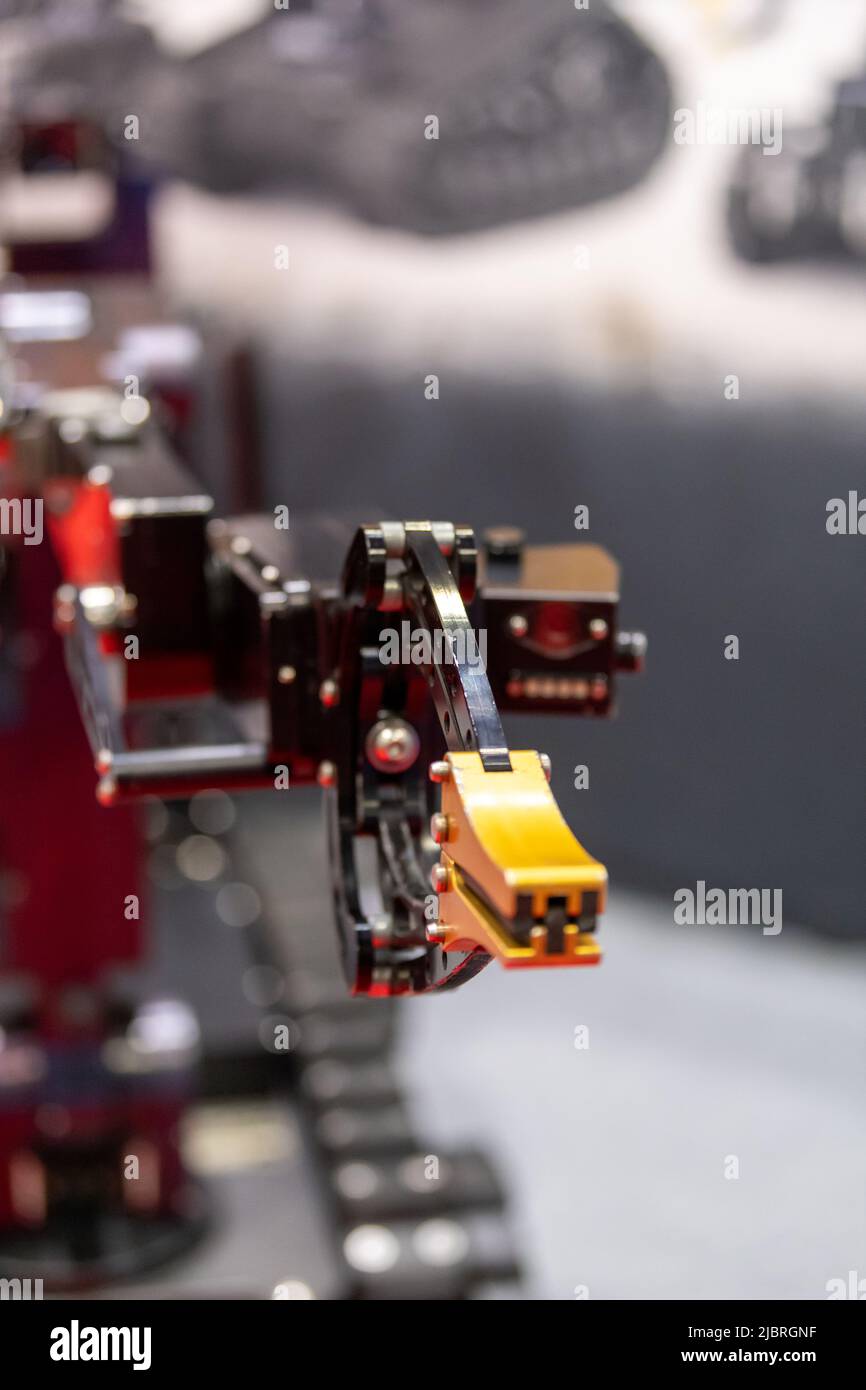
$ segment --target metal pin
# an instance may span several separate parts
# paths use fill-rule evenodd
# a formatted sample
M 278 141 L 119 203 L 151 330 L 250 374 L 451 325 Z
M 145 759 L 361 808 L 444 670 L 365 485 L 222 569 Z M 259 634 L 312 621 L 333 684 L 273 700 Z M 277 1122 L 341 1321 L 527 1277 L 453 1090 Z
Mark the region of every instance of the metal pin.
M 338 683 L 333 678 L 328 678 L 321 683 L 319 690 L 319 698 L 322 705 L 327 708 L 333 708 L 339 704 L 340 692 Z
M 440 863 L 433 866 L 430 877 L 431 885 L 436 893 L 440 894 L 448 890 L 450 882 L 450 872 L 447 866 Z
M 96 798 L 100 805 L 105 806 L 109 806 L 113 804 L 117 794 L 117 783 L 115 778 L 111 776 L 103 776 L 98 783 L 96 791 Z
M 337 775 L 336 765 L 331 760 L 323 760 L 319 765 L 317 771 L 317 782 L 322 787 L 331 787 L 336 783 Z

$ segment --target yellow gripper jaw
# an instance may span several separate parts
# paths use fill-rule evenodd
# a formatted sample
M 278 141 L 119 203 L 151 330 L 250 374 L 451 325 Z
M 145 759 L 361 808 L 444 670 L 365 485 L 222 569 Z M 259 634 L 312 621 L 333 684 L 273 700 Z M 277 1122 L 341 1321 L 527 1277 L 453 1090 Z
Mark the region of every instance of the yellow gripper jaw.
M 506 967 L 595 965 L 602 958 L 594 933 L 596 917 L 604 908 L 607 880 L 606 868 L 587 853 L 567 825 L 550 790 L 545 763 L 536 751 L 510 751 L 511 770 L 486 771 L 477 752 L 453 751 L 431 767 L 431 777 L 442 784 L 441 810 L 431 821 L 431 833 L 441 848 L 440 862 L 433 869 L 432 882 L 439 896 L 439 921 L 429 934 L 447 951 L 482 948 Z

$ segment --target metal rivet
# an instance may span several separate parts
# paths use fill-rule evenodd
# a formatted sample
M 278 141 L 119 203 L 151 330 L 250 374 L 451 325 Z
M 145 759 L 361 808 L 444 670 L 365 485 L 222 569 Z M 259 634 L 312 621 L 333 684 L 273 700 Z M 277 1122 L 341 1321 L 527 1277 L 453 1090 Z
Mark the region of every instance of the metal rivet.
M 450 881 L 450 871 L 446 866 L 440 863 L 433 866 L 430 877 L 430 881 L 434 891 L 438 894 L 447 891 Z
M 336 783 L 337 775 L 336 765 L 332 761 L 324 760 L 319 765 L 317 771 L 317 781 L 320 786 L 325 787 L 331 787 Z
M 319 698 L 322 705 L 327 708 L 332 708 L 338 705 L 340 696 L 339 684 L 333 678 L 328 678 L 322 682 L 319 691 Z
M 108 806 L 112 805 L 116 798 L 117 792 L 117 783 L 115 778 L 111 776 L 103 776 L 98 783 L 96 791 L 96 798 L 100 805 L 104 806 Z
M 365 748 L 368 758 L 374 767 L 386 772 L 397 773 L 405 772 L 416 762 L 420 749 L 420 739 L 414 727 L 402 718 L 391 716 L 372 726 L 365 741 Z

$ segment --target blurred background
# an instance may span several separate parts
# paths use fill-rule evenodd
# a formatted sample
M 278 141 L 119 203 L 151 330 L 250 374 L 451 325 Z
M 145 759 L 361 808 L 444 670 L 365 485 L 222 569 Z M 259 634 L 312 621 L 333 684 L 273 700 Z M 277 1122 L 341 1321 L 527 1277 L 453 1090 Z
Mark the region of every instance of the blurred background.
M 549 751 L 562 812 L 612 876 L 600 972 L 489 972 L 449 998 L 413 1000 L 402 1009 L 398 1058 L 415 1112 L 443 1140 L 483 1143 L 499 1160 L 527 1273 L 522 1296 L 549 1298 L 812 1298 L 866 1262 L 864 738 L 863 536 L 827 534 L 829 500 L 865 494 L 866 10 L 857 0 L 639 0 L 538 3 L 294 3 L 138 1 L 135 5 L 6 6 L 1 108 L 45 122 L 73 109 L 105 130 L 151 196 L 153 271 L 161 300 L 200 334 L 192 452 L 219 504 L 446 518 L 478 527 L 515 522 L 536 542 L 598 541 L 622 566 L 622 620 L 649 634 L 647 672 L 623 687 L 615 721 L 511 721 L 510 742 Z M 270 887 L 281 932 L 331 931 L 316 798 L 298 796 L 287 814 L 254 797 L 237 810 L 246 852 Z M 0 242 L 105 216 L 105 179 L 61 188 L 62 169 L 38 196 L 12 171 L 0 191 Z M 675 926 L 672 895 L 700 879 L 715 887 L 782 889 L 785 927 L 777 937 L 753 927 Z M 780 147 L 675 140 L 678 111 L 772 112 Z M 224 429 L 226 353 L 241 350 L 253 448 L 238 464 Z M 282 1235 L 299 1270 L 321 1241 L 293 1216 Z M 229 1273 L 244 1288 L 274 1232 L 271 1196 L 246 1267 Z M 168 896 L 160 912 L 168 942 L 182 930 Z M 576 506 L 589 507 L 589 531 L 575 535 Z M 573 768 L 587 765 L 589 789 L 575 790 Z M 739 661 L 723 657 L 728 635 L 739 637 Z M 141 130 L 122 144 L 129 114 Z

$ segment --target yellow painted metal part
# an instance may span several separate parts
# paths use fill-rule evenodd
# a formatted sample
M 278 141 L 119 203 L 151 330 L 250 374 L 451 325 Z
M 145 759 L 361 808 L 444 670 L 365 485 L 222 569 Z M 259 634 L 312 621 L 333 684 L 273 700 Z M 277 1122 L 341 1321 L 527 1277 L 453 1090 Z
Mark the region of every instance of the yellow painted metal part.
M 442 785 L 442 813 L 448 818 L 441 862 L 449 874 L 439 902 L 439 933 L 445 950 L 467 942 L 480 945 L 507 966 L 596 964 L 601 955 L 593 933 L 579 931 L 578 921 L 584 910 L 584 894 L 593 893 L 595 913 L 604 909 L 607 870 L 582 847 L 564 820 L 553 797 L 537 751 L 510 752 L 512 771 L 486 772 L 477 753 L 457 752 L 445 755 L 451 771 Z M 528 946 L 514 939 L 508 930 L 519 912 L 519 898 L 530 898 L 532 918 L 544 918 L 551 898 L 565 900 L 567 918 L 561 950 L 548 950 L 548 930 L 541 924 L 532 929 Z

